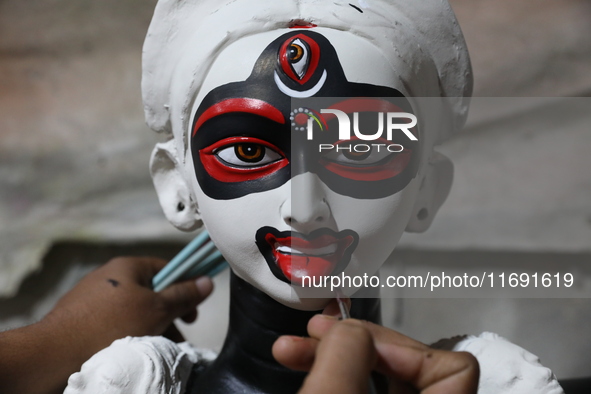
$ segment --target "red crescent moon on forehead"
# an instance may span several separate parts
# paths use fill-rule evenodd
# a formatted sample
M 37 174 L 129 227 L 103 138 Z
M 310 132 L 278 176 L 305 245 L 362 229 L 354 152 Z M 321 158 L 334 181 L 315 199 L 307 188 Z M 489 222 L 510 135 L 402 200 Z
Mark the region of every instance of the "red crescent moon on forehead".
M 299 34 L 291 37 L 282 44 L 279 53 L 279 59 L 283 72 L 291 79 L 297 82 L 301 85 L 305 84 L 314 74 L 318 66 L 320 55 L 320 47 L 313 39 L 306 35 L 302 34 Z M 296 75 L 290 62 L 288 55 L 288 47 L 298 39 L 304 42 L 308 46 L 309 50 L 308 56 L 309 56 L 306 72 L 301 78 Z

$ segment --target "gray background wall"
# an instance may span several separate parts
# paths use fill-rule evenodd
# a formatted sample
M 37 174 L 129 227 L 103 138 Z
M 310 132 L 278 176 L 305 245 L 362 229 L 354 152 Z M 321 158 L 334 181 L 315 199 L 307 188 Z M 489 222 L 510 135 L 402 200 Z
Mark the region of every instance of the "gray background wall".
M 157 137 L 144 125 L 140 94 L 141 45 L 156 1 L 134 0 L 28 0 L 0 0 L 0 295 L 0 326 L 8 328 L 38 320 L 83 274 L 115 254 L 171 254 L 192 236 L 175 231 L 165 220 L 158 205 L 147 170 L 147 159 Z M 456 163 L 456 179 L 450 196 L 428 233 L 404 236 L 400 245 L 402 255 L 414 254 L 415 266 L 433 264 L 433 251 L 444 257 L 456 252 L 459 260 L 478 262 L 479 253 L 506 252 L 503 264 L 535 264 L 535 253 L 556 253 L 567 262 L 570 256 L 585 259 L 591 255 L 591 127 L 588 99 L 579 110 L 558 121 L 541 102 L 476 102 L 466 129 L 440 148 Z M 476 97 L 559 96 L 590 96 L 591 80 L 591 3 L 584 0 L 453 0 L 452 5 L 456 11 L 472 54 Z M 567 299 L 384 299 L 385 323 L 425 342 L 456 334 L 496 331 L 534 352 L 561 377 L 588 376 L 591 363 L 591 306 L 589 298 Z M 202 306 L 198 324 L 183 329 L 194 343 L 219 349 L 226 325 L 227 274 L 217 278 L 217 294 Z M 405 264 L 394 262 L 386 268 L 396 273 Z M 581 281 L 587 284 L 591 277 L 583 271 Z

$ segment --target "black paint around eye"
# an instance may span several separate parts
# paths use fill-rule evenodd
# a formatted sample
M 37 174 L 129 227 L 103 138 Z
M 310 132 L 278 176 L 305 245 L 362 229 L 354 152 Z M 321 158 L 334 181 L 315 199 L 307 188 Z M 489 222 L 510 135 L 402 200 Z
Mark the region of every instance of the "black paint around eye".
M 209 174 L 199 159 L 199 151 L 225 138 L 240 136 L 247 136 L 267 141 L 277 148 L 277 153 L 285 157 L 289 160 L 290 156 L 290 137 L 289 124 L 281 125 L 269 119 L 246 113 L 231 113 L 212 118 L 206 122 L 192 138 L 192 151 L 197 179 L 204 192 L 212 198 L 223 200 L 238 198 L 251 193 L 261 192 L 279 187 L 291 178 L 290 167 L 286 166 L 274 173 L 262 178 L 240 182 L 222 182 L 215 179 Z M 237 158 L 243 160 L 240 155 L 236 154 Z M 245 143 L 244 145 L 259 145 Z M 236 152 L 236 146 L 232 148 Z
M 194 124 L 208 108 L 227 99 L 242 98 L 259 100 L 269 104 L 284 115 L 284 122 L 247 112 L 234 112 L 216 116 L 204 122 L 191 138 L 191 147 L 197 180 L 205 194 L 214 199 L 225 200 L 239 198 L 252 193 L 260 193 L 280 187 L 293 177 L 306 172 L 315 173 L 333 192 L 359 199 L 374 199 L 386 197 L 403 189 L 417 174 L 421 151 L 421 142 L 409 140 L 398 132 L 390 143 L 399 143 L 398 139 L 402 138 L 402 144 L 412 152 L 411 161 L 398 176 L 382 180 L 366 181 L 349 179 L 332 172 L 321 163 L 318 148 L 320 143 L 335 144 L 338 139 L 337 129 L 329 123 L 328 130 L 315 136 L 314 141 L 308 141 L 303 133 L 301 137 L 294 134 L 289 117 L 295 108 L 308 106 L 288 96 L 280 90 L 274 78 L 278 78 L 289 89 L 304 91 L 313 87 L 325 76 L 326 81 L 313 98 L 332 97 L 369 97 L 402 99 L 403 104 L 395 103 L 404 111 L 413 113 L 412 108 L 400 91 L 389 87 L 347 81 L 335 49 L 325 37 L 312 31 L 303 32 L 298 30 L 279 37 L 262 52 L 254 66 L 251 75 L 244 81 L 231 83 L 217 87 L 207 94 L 194 115 Z M 200 151 L 228 137 L 250 137 L 269 142 L 289 164 L 261 177 L 243 181 L 225 181 L 214 178 L 208 171 L 200 159 Z M 321 54 L 317 68 L 304 84 L 285 74 L 278 56 L 283 44 L 302 34 L 319 44 Z M 247 162 L 256 162 L 263 159 L 266 148 L 261 145 L 263 158 L 256 158 L 255 151 L 250 152 L 249 147 L 243 156 L 236 152 L 236 157 Z M 300 48 L 287 47 L 288 60 L 293 64 L 292 56 L 298 57 Z M 310 52 L 305 43 L 300 50 Z
M 343 150 L 343 154 L 347 159 L 359 161 L 363 160 L 370 156 L 372 152 L 372 150 L 368 150 L 367 152 L 357 152 L 353 151 Z M 353 145 L 350 145 L 351 149 L 353 149 Z

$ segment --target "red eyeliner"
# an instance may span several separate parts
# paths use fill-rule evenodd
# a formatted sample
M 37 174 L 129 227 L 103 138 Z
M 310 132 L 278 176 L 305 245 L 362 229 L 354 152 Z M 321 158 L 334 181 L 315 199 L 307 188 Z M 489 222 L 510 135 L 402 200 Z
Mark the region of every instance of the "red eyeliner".
M 228 183 L 248 181 L 262 178 L 271 174 L 283 168 L 288 165 L 288 160 L 279 148 L 267 141 L 252 137 L 236 136 L 223 139 L 199 151 L 199 156 L 204 168 L 210 176 L 218 181 Z M 259 166 L 247 167 L 239 167 L 229 165 L 221 160 L 216 154 L 220 149 L 230 147 L 241 143 L 256 144 L 272 150 L 279 154 L 282 158 L 279 160 Z

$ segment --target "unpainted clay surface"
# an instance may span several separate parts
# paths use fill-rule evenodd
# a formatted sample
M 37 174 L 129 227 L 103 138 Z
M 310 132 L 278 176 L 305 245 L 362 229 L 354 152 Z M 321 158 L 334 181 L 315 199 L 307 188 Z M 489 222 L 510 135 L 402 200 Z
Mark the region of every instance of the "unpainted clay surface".
M 564 393 L 551 370 L 542 365 L 538 357 L 494 333 L 484 332 L 477 336 L 470 336 L 456 344 L 453 348 L 454 351 L 466 351 L 474 355 L 478 360 L 480 367 L 480 377 L 478 394 L 495 394 L 499 393 L 508 394 L 560 394 Z

